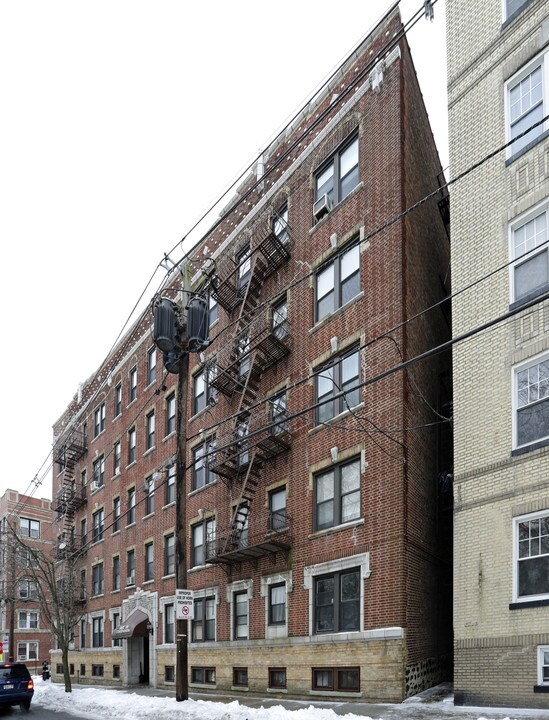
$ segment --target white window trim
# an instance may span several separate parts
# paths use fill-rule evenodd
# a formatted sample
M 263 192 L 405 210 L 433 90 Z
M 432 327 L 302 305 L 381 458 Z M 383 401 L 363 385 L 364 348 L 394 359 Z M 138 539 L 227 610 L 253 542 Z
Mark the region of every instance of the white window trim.
M 547 225 L 549 229 L 549 198 L 547 198 L 515 218 L 509 223 L 508 230 L 509 256 L 512 262 L 509 267 L 509 277 L 510 303 L 516 302 L 514 281 L 515 275 L 515 270 L 517 263 L 517 259 L 521 263 L 532 258 L 545 250 L 549 255 L 549 241 L 523 255 L 518 258 L 515 257 L 514 236 L 514 232 L 527 223 L 544 212 L 546 213 Z
M 548 509 L 524 515 L 513 517 L 513 530 L 512 534 L 513 550 L 512 554 L 513 566 L 512 589 L 513 603 L 528 603 L 532 601 L 549 599 L 549 593 L 545 594 L 531 595 L 519 597 L 518 592 L 518 527 L 520 522 L 534 520 L 549 515 L 549 509 Z
M 367 552 L 311 566 L 304 567 L 304 588 L 309 591 L 309 638 L 315 636 L 313 627 L 314 611 L 314 578 L 321 575 L 338 572 L 354 568 L 359 567 L 360 571 L 360 629 L 351 633 L 347 631 L 343 633 L 338 632 L 322 634 L 323 641 L 329 641 L 330 637 L 345 634 L 352 634 L 356 632 L 362 632 L 364 628 L 364 580 L 370 577 L 371 573 L 370 564 L 370 554 Z
M 537 686 L 549 686 L 549 681 L 544 681 L 543 678 L 542 668 L 543 666 L 543 652 L 549 652 L 549 645 L 543 646 L 538 646 L 537 651 Z
M 23 610 L 19 609 L 17 616 L 17 630 L 30 630 L 35 631 L 40 629 L 40 614 L 39 610 Z M 30 614 L 36 614 L 37 623 L 34 629 L 30 624 Z M 20 618 L 22 614 L 26 614 L 26 624 L 24 627 L 20 625 Z
M 36 644 L 36 661 L 37 663 L 40 656 L 39 644 L 39 640 L 17 640 L 17 661 L 33 663 L 35 660 L 29 658 L 29 654 L 28 652 L 30 644 Z M 19 645 L 23 644 L 26 646 L 26 653 L 24 657 L 21 656 L 19 652 Z
M 174 615 L 174 637 L 176 636 L 177 632 L 176 604 L 176 600 L 175 596 L 165 596 L 160 598 L 159 603 L 159 613 L 161 617 L 162 636 L 164 640 L 165 620 L 165 609 L 167 605 L 173 605 Z M 158 645 L 158 647 L 164 647 L 171 648 L 175 647 L 176 643 L 175 641 L 172 643 L 167 643 L 163 642 L 162 645 Z
M 504 85 L 504 102 L 505 134 L 506 142 L 511 142 L 511 129 L 510 106 L 509 98 L 511 89 L 534 70 L 536 66 L 541 64 L 542 68 L 542 116 L 544 117 L 548 114 L 549 100 L 549 51 L 545 50 L 537 55 L 506 81 Z M 511 144 L 506 151 L 507 160 L 517 154 L 521 153 L 525 150 L 513 151 Z M 547 119 L 540 128 L 542 133 L 549 129 L 549 122 Z
M 521 450 L 549 439 L 549 433 L 542 437 L 537 438 L 531 442 L 519 446 L 517 440 L 517 424 L 518 402 L 518 387 L 517 378 L 519 372 L 531 366 L 537 365 L 545 359 L 549 359 L 549 353 L 546 352 L 532 357 L 525 361 L 512 367 L 512 450 Z
M 265 599 L 265 638 L 288 637 L 288 627 L 289 607 L 288 596 L 292 591 L 293 585 L 292 570 L 279 573 L 273 575 L 260 577 L 260 596 Z M 285 582 L 286 592 L 286 615 L 284 625 L 269 625 L 269 589 L 271 585 L 277 585 Z

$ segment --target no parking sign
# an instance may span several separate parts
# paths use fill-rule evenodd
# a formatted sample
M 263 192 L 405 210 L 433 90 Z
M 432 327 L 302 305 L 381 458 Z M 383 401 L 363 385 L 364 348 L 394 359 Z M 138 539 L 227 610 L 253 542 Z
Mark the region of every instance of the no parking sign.
M 176 620 L 190 620 L 194 618 L 194 610 L 193 591 L 186 589 L 176 589 Z

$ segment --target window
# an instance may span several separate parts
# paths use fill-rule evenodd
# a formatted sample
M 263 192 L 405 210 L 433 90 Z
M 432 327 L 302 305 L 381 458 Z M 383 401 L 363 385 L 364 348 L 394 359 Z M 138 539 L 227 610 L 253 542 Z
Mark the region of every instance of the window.
M 209 438 L 203 443 L 195 447 L 192 452 L 193 460 L 193 472 L 192 476 L 193 482 L 193 490 L 201 488 L 215 480 L 215 475 L 210 469 L 207 462 L 210 458 L 210 454 L 215 445 L 215 438 Z M 204 457 L 207 452 L 208 454 L 206 461 Z
M 549 358 L 539 361 L 534 361 L 515 369 L 514 375 L 516 387 L 515 393 L 516 405 L 515 425 L 516 447 L 520 448 L 549 437 Z
M 214 549 L 215 531 L 215 518 L 214 517 L 197 524 L 192 527 L 192 546 L 191 567 L 201 566 L 205 565 Z
M 17 661 L 38 661 L 38 642 L 18 642 L 17 647 Z
M 128 432 L 128 465 L 130 465 L 136 461 L 136 428 L 131 428 Z
M 134 487 L 128 491 L 128 506 L 127 521 L 127 525 L 131 525 L 131 524 L 135 523 L 135 513 L 136 497 L 136 493 Z
M 548 246 L 549 234 L 547 224 L 547 209 L 540 210 L 539 206 L 536 210 L 521 218 L 511 226 L 511 257 L 515 262 L 511 269 L 511 301 L 518 302 L 530 299 L 546 291 L 549 287 L 549 251 Z
M 20 531 L 21 536 L 27 538 L 38 539 L 40 536 L 40 522 L 29 518 L 20 517 L 19 523 Z
M 248 436 L 248 426 L 249 420 L 248 416 L 241 416 L 238 420 L 236 424 L 235 430 L 236 446 L 239 450 L 238 461 L 239 466 L 242 467 L 247 465 L 249 461 Z
M 248 686 L 248 671 L 247 667 L 233 667 L 233 686 Z
M 321 530 L 360 518 L 360 459 L 356 459 L 349 462 L 331 467 L 325 471 L 317 473 L 314 478 L 314 511 L 315 530 Z
M 513 140 L 535 123 L 541 120 L 547 112 L 545 108 L 547 104 L 546 70 L 546 57 L 538 56 L 508 81 L 506 88 L 507 112 L 507 126 L 508 140 Z M 513 156 L 541 137 L 548 124 L 544 123 L 534 128 L 515 141 L 508 150 L 508 155 Z
M 152 348 L 148 351 L 147 358 L 147 386 L 156 381 L 156 348 Z
M 167 683 L 174 683 L 175 681 L 175 666 L 165 666 L 165 670 L 164 675 L 166 684 Z
M 345 356 L 338 358 L 329 365 L 315 373 L 315 400 L 318 405 L 316 409 L 316 424 L 325 423 L 346 410 L 360 404 L 360 352 L 355 350 Z
M 20 599 L 31 600 L 38 600 L 38 586 L 35 580 L 30 580 L 26 579 L 24 580 L 20 580 L 18 584 L 18 596 Z
M 104 478 L 105 464 L 104 455 L 94 461 L 93 466 L 93 481 L 97 488 L 102 487 L 104 483 Z
M 81 521 L 80 525 L 81 525 L 80 529 L 81 535 L 81 544 L 83 548 L 87 542 L 87 520 L 88 519 L 84 518 Z
M 505 0 L 505 17 L 508 19 L 520 10 L 521 8 L 528 0 Z
M 514 522 L 515 571 L 514 595 L 517 600 L 530 600 L 541 599 L 549 597 L 549 511 L 516 518 Z
M 237 289 L 242 295 L 249 281 L 251 273 L 251 254 L 249 245 L 247 245 L 239 252 L 236 259 L 237 269 Z
M 93 521 L 92 542 L 94 543 L 98 542 L 103 539 L 104 527 L 104 511 L 105 510 L 101 509 L 93 513 Z
M 104 431 L 105 427 L 105 403 L 103 402 L 99 407 L 95 409 L 94 414 L 94 438 Z
M 216 681 L 215 668 L 211 667 L 201 667 L 193 666 L 191 669 L 191 682 L 199 684 L 215 684 Z
M 113 498 L 113 512 L 112 533 L 119 532 L 120 528 L 121 502 L 119 497 Z
M 272 332 L 277 339 L 282 340 L 287 337 L 289 332 L 288 319 L 288 310 L 287 299 L 284 298 L 272 306 L 271 315 Z
M 21 629 L 38 629 L 38 612 L 20 611 L 19 613 L 18 628 Z
M 269 688 L 275 689 L 280 688 L 286 688 L 286 668 L 269 668 L 268 673 L 268 684 Z
M 92 594 L 95 596 L 103 594 L 104 590 L 104 571 L 103 564 L 102 563 L 95 565 L 92 569 Z
M 167 470 L 168 474 L 166 485 L 166 490 L 165 505 L 175 502 L 175 492 L 176 470 L 176 465 L 170 465 Z
M 288 424 L 286 419 L 287 413 L 287 407 L 286 392 L 284 391 L 272 397 L 269 401 L 269 410 L 271 426 L 271 433 L 274 435 L 279 435 L 286 432 Z
M 210 328 L 218 319 L 218 304 L 216 300 L 211 293 L 208 296 L 208 301 L 209 323 Z
M 246 502 L 240 504 L 234 518 L 232 539 L 236 547 L 243 548 L 248 546 L 249 516 L 249 504 Z
M 146 449 L 148 450 L 152 449 L 155 445 L 155 414 L 152 410 L 146 417 Z
M 130 371 L 129 379 L 130 391 L 130 403 L 136 400 L 137 396 L 137 368 L 133 367 Z
M 132 550 L 127 551 L 127 580 L 126 585 L 130 586 L 135 584 L 135 552 L 132 548 Z
M 80 676 L 85 676 L 86 672 L 86 665 L 84 664 L 80 664 Z M 61 670 L 59 674 L 62 674 L 63 672 L 63 667 L 61 664 Z
M 120 590 L 120 560 L 119 556 L 113 556 L 112 573 L 112 587 L 113 591 Z
M 80 620 L 80 648 L 82 649 L 86 647 L 86 626 L 87 624 L 85 619 Z
M 279 211 L 274 213 L 271 222 L 272 232 L 280 242 L 285 243 L 289 240 L 288 223 L 288 208 L 285 204 Z
M 120 441 L 114 442 L 113 451 L 113 475 L 115 476 L 119 474 L 121 470 L 121 445 Z
M 112 633 L 120 626 L 120 612 L 112 612 Z M 121 647 L 122 645 L 121 639 L 113 639 L 112 643 L 114 647 Z
M 176 431 L 176 407 L 175 394 L 172 394 L 166 398 L 166 436 Z
M 92 676 L 95 677 L 103 677 L 104 675 L 104 666 L 101 664 L 92 664 Z M 99 646 L 94 646 L 96 647 L 100 647 L 103 645 L 97 645 Z
M 315 277 L 315 321 L 318 322 L 346 304 L 360 292 L 360 254 L 359 245 L 357 244 L 340 254 L 333 260 L 318 271 Z
M 326 690 L 346 692 L 360 692 L 360 672 L 359 667 L 348 667 L 344 668 L 313 668 L 312 690 Z
M 549 646 L 538 646 L 538 673 L 537 684 L 541 686 L 546 685 L 544 686 L 549 686 Z
M 268 625 L 281 625 L 286 623 L 286 584 L 284 583 L 269 585 Z
M 164 608 L 164 643 L 173 643 L 175 640 L 175 621 L 174 604 L 166 604 Z
M 85 469 L 83 469 L 81 473 L 81 483 L 82 487 L 85 487 L 87 484 L 87 470 Z
M 145 500 L 145 515 L 149 515 L 154 513 L 154 486 L 155 482 L 152 475 L 145 479 L 145 483 L 147 494 Z
M 114 418 L 118 417 L 122 411 L 122 386 L 120 383 L 116 385 L 114 393 Z
M 360 569 L 356 569 L 347 571 L 316 577 L 314 584 L 314 634 L 360 630 Z
M 282 487 L 270 492 L 268 497 L 269 503 L 269 531 L 276 531 L 286 527 L 286 488 Z
M 86 573 L 86 569 L 82 569 L 80 573 L 80 599 L 82 600 L 86 600 L 87 598 L 87 590 Z
M 92 647 L 94 648 L 103 647 L 103 617 L 93 617 L 92 620 Z
M 315 201 L 319 201 L 323 196 L 327 195 L 327 209 L 329 210 L 343 200 L 359 183 L 359 140 L 357 135 L 346 143 L 317 171 L 315 178 Z
M 112 674 L 113 679 L 120 679 L 121 675 L 120 674 L 120 665 L 114 664 L 113 663 Z M 120 643 L 120 640 L 116 641 L 114 641 Z
M 242 592 L 236 592 L 234 595 L 234 640 L 247 639 L 248 637 L 248 594 L 247 590 Z
M 145 544 L 145 569 L 144 578 L 145 582 L 150 581 L 154 579 L 154 551 L 153 542 Z
M 205 370 L 203 370 L 193 377 L 193 415 L 204 410 L 207 404 L 210 399 L 215 399 L 215 392 L 213 388 L 210 388 Z
M 191 630 L 193 642 L 215 641 L 215 597 L 209 597 L 194 600 L 194 617 L 192 621 L 192 626 Z
M 175 573 L 175 536 L 173 534 L 165 536 L 164 541 L 164 575 L 171 575 Z

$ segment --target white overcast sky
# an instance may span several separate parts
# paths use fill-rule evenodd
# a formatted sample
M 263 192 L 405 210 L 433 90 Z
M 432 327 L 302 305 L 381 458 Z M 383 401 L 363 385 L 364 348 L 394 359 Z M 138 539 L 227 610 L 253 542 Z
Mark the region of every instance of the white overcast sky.
M 51 493 L 50 454 L 53 424 L 76 393 L 78 384 L 90 376 L 107 354 L 165 252 L 169 252 L 366 33 L 391 5 L 390 0 L 275 0 L 212 0 L 208 2 L 115 0 L 0 0 L 0 209 L 1 297 L 4 317 L 1 427 L 3 470 L 0 476 L 0 494 L 8 487 L 47 498 Z M 434 22 L 422 18 L 408 36 L 443 165 L 447 165 L 446 74 L 444 0 L 436 1 Z M 401 0 L 401 13 L 405 22 L 423 6 L 423 0 Z M 145 297 L 149 300 L 164 275 L 159 269 Z

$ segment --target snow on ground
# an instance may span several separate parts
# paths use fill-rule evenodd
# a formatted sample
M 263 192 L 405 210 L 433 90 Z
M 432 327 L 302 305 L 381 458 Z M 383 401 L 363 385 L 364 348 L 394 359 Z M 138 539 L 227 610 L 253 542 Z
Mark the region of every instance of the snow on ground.
M 174 697 L 160 697 L 101 687 L 74 687 L 72 693 L 65 693 L 63 684 L 44 682 L 40 676 L 35 676 L 34 702 L 51 710 L 71 713 L 94 720 L 373 720 L 369 715 L 349 713 L 343 715 L 335 713 L 333 709 L 311 705 L 295 710 L 289 710 L 280 705 L 268 707 L 253 708 L 235 701 L 227 703 L 205 700 L 189 700 L 178 703 Z M 475 718 L 479 720 L 521 720 L 533 718 L 549 718 L 547 711 L 522 709 L 455 707 L 451 696 L 434 701 L 422 700 L 417 696 L 400 705 L 387 705 L 387 715 L 392 718 L 401 716 L 403 720 L 419 717 L 440 718 Z

